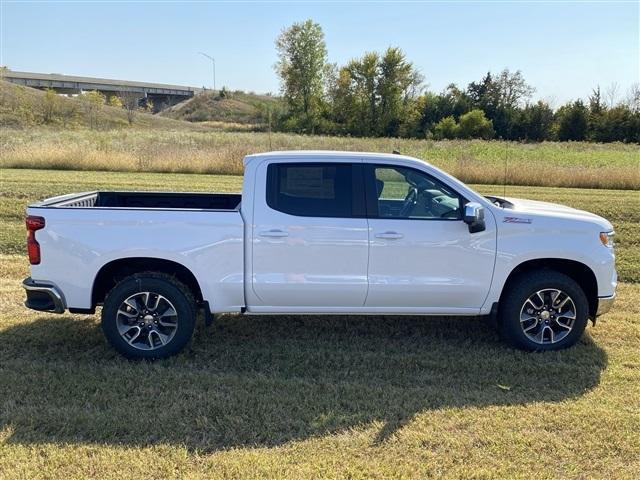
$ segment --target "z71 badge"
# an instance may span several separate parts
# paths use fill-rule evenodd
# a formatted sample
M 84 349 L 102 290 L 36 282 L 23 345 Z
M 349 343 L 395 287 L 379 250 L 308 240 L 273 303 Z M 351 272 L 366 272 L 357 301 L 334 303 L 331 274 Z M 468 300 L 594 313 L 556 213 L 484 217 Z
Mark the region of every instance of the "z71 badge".
M 503 222 L 504 223 L 513 223 L 530 224 L 532 223 L 532 219 L 528 218 L 512 217 L 504 217 Z

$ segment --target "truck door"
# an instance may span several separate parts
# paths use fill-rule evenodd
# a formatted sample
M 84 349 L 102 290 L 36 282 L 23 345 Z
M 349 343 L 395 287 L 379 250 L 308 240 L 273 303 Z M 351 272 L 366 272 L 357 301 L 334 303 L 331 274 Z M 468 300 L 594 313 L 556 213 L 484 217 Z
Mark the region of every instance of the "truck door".
M 275 307 L 284 311 L 329 311 L 333 308 L 363 307 L 367 293 L 368 229 L 365 208 L 362 165 L 351 161 L 329 163 L 295 162 L 286 161 L 259 165 L 256 174 L 252 235 L 252 289 L 263 307 Z
M 463 221 L 461 212 L 464 199 L 441 181 L 420 170 L 401 166 L 364 164 L 370 227 L 370 255 L 368 271 L 369 289 L 365 306 L 373 308 L 390 308 L 436 313 L 447 312 L 472 313 L 483 305 L 491 284 L 496 248 L 496 227 L 492 216 L 487 215 L 485 231 L 471 234 Z

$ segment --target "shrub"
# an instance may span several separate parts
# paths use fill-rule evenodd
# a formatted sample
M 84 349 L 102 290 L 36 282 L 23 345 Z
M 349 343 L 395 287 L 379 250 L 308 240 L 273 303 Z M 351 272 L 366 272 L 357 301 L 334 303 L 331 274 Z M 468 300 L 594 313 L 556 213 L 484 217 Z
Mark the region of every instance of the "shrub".
M 115 95 L 110 95 L 107 102 L 108 105 L 114 107 L 121 108 L 123 107 L 123 103 L 119 96 Z
M 53 123 L 56 118 L 58 117 L 60 108 L 60 99 L 55 91 L 51 89 L 47 89 L 46 91 L 41 105 L 43 122 L 46 123 Z
M 82 102 L 83 108 L 88 120 L 89 125 L 91 129 L 97 127 L 97 114 L 105 103 L 106 98 L 104 94 L 96 90 L 85 92 L 79 97 Z
M 453 116 L 448 116 L 439 121 L 433 128 L 433 137 L 436 139 L 453 139 L 457 137 L 458 133 L 458 125 L 455 120 Z
M 493 138 L 494 132 L 492 121 L 488 120 L 482 110 L 474 109 L 465 114 L 460 117 L 458 127 L 458 137 L 466 139 L 475 138 L 481 138 L 487 140 Z

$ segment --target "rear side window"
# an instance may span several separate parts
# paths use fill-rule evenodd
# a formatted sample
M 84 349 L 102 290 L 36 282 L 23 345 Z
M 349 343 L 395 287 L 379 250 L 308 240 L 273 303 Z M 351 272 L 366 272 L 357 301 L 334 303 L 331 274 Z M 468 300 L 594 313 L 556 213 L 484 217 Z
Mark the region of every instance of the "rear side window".
M 356 201 L 354 206 L 354 196 L 358 190 L 361 194 L 361 188 L 357 187 L 354 176 L 354 165 L 347 163 L 323 164 L 303 163 L 269 164 L 267 174 L 267 203 L 270 208 L 289 214 L 298 216 L 321 217 L 341 217 L 364 216 L 364 202 Z M 361 172 L 357 169 L 355 176 Z

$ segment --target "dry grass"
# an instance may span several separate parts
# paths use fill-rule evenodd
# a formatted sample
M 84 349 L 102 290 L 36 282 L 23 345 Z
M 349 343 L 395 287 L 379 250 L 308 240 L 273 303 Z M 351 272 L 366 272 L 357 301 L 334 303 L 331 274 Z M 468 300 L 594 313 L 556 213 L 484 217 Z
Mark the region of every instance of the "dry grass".
M 640 146 L 619 144 L 557 143 L 521 144 L 493 141 L 448 141 L 436 142 L 424 140 L 368 139 L 240 132 L 193 132 L 125 130 L 97 131 L 64 131 L 34 128 L 27 130 L 0 129 L 0 167 L 84 170 L 209 173 L 238 175 L 242 173 L 242 158 L 247 154 L 271 150 L 314 149 L 390 152 L 395 149 L 425 160 L 450 172 L 468 183 L 501 184 L 505 176 L 505 157 L 507 161 L 506 181 L 511 185 L 527 185 L 627 189 L 640 189 Z
M 188 143 L 181 142 L 181 135 L 174 132 L 166 133 L 160 141 L 143 144 L 133 143 L 122 149 L 122 144 L 129 136 L 141 134 L 128 132 L 118 135 L 117 143 L 104 142 L 102 133 L 93 132 L 84 135 L 89 141 L 65 143 L 65 135 L 55 134 L 56 140 L 48 144 L 38 141 L 28 145 L 10 146 L 4 148 L 0 163 L 1 167 L 50 169 L 54 170 L 144 172 L 161 172 L 216 173 L 220 174 L 237 175 L 242 172 L 242 163 L 246 150 L 240 145 L 229 145 L 214 149 L 199 148 Z
M 198 122 L 198 125 L 205 127 L 213 131 L 230 132 L 256 132 L 261 131 L 263 132 L 268 131 L 268 125 L 257 123 L 241 123 L 225 121 L 213 121 L 208 121 Z

